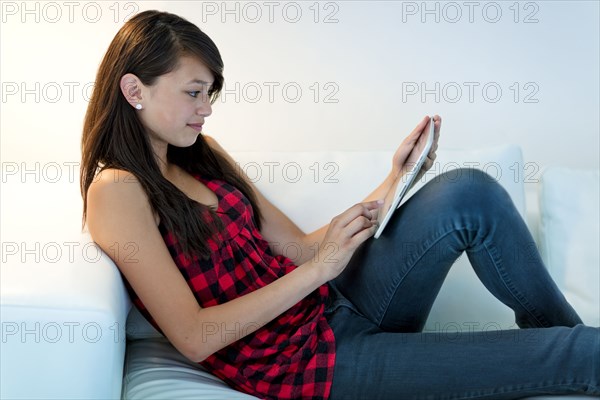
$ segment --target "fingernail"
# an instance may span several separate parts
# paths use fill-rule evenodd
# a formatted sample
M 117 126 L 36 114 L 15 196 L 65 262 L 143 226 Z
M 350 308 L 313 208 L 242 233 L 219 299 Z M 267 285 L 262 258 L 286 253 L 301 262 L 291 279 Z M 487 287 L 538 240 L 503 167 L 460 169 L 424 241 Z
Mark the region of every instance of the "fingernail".
M 378 199 L 377 202 L 378 205 L 380 205 L 384 204 L 384 200 L 380 199 Z

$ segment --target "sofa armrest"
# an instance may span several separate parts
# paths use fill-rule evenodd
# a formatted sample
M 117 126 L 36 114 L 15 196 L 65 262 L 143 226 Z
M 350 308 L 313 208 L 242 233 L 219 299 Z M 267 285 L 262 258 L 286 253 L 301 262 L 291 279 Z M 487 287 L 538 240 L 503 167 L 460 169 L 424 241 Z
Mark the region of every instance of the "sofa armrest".
M 131 304 L 119 272 L 112 260 L 95 245 L 89 236 L 84 234 L 66 246 L 77 250 L 56 264 L 49 257 L 35 258 L 23 253 L 17 254 L 7 251 L 2 255 L 0 313 L 2 327 L 1 356 L 1 397 L 15 399 L 120 399 L 125 348 L 125 322 Z

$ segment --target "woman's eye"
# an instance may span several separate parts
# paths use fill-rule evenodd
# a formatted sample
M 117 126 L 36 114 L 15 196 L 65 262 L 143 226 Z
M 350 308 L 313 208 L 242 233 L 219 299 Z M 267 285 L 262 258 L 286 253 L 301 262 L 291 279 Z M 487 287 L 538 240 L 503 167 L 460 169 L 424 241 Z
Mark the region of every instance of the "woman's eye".
M 188 92 L 189 95 L 195 98 L 202 92 L 200 91 L 192 91 Z

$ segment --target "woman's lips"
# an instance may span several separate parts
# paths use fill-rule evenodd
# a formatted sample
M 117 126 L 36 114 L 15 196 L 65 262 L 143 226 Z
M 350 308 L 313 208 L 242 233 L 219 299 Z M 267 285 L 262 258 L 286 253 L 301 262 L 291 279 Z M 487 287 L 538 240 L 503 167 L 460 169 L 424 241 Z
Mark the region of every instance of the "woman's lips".
M 189 124 L 187 125 L 194 129 L 198 131 L 201 131 L 202 129 L 203 124 Z

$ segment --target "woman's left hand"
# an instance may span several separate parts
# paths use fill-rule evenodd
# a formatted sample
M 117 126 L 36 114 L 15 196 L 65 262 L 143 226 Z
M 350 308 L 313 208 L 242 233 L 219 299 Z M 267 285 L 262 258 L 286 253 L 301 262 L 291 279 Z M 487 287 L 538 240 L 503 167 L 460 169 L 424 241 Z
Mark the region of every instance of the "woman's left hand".
M 392 162 L 392 174 L 395 178 L 401 173 L 406 173 L 416 161 L 416 156 L 414 160 L 409 160 L 412 151 L 422 134 L 429 131 L 429 116 L 426 116 L 404 140 L 394 154 Z M 414 182 L 417 182 L 433 165 L 435 159 L 438 146 L 438 142 L 441 126 L 441 118 L 438 114 L 434 116 L 434 140 L 430 151 Z

